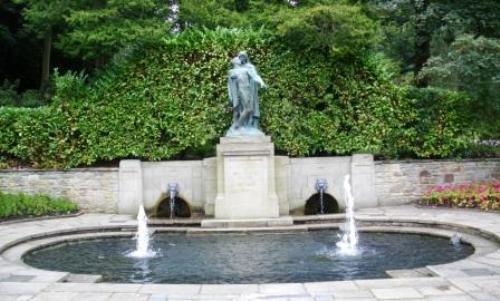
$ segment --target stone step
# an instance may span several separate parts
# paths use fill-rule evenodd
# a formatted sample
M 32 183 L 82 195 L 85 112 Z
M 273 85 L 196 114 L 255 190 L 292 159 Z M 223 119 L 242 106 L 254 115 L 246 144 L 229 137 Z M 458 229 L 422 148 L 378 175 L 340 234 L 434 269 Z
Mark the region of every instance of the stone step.
M 293 218 L 289 216 L 283 216 L 285 217 L 271 218 L 265 218 L 243 219 L 205 219 L 201 221 L 201 228 L 228 228 L 251 227 L 261 227 L 284 226 L 293 225 Z

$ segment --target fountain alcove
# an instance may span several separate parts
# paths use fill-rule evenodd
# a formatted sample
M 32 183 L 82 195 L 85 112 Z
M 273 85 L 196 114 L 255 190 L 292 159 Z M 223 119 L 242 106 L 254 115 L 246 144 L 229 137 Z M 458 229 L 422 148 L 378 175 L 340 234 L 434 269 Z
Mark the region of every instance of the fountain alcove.
M 321 193 L 315 193 L 308 198 L 305 203 L 304 212 L 305 215 L 326 214 L 335 214 L 341 212 L 339 207 L 338 202 L 331 194 L 325 193 L 322 197 Z
M 190 218 L 192 215 L 192 211 L 188 202 L 179 196 L 171 197 L 165 193 L 160 195 L 159 201 L 157 203 L 150 212 L 150 216 L 156 218 Z
M 334 199 L 340 212 L 345 211 L 345 202 L 342 183 L 345 176 L 350 174 L 356 208 L 377 207 L 378 203 L 375 191 L 375 184 L 374 173 L 375 167 L 373 156 L 368 154 L 356 154 L 352 156 L 330 157 L 293 158 L 283 156 L 273 156 L 275 192 L 278 204 L 279 216 L 298 215 L 304 215 L 307 200 L 316 198 L 317 192 L 315 186 L 317 179 L 325 179 L 329 185 L 325 195 Z M 161 196 L 167 193 L 169 183 L 176 182 L 179 186 L 179 195 L 189 206 L 193 214 L 202 214 L 207 217 L 213 217 L 215 213 L 215 201 L 217 197 L 218 161 L 217 157 L 200 160 L 179 161 L 145 162 L 137 160 L 124 160 L 120 161 L 118 190 L 119 200 L 117 206 L 119 214 L 136 214 L 141 202 L 149 212 L 153 212 Z

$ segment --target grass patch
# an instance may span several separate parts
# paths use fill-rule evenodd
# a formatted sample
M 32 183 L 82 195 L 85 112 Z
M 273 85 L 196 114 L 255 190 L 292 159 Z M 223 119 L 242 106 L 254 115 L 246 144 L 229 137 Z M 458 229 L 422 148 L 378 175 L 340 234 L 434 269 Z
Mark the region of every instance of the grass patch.
M 5 193 L 0 191 L 0 220 L 4 220 L 17 218 L 42 216 L 66 214 L 77 212 L 79 209 L 77 205 L 64 198 L 57 198 L 44 195 L 29 195 L 22 193 L 13 194 L 11 193 Z

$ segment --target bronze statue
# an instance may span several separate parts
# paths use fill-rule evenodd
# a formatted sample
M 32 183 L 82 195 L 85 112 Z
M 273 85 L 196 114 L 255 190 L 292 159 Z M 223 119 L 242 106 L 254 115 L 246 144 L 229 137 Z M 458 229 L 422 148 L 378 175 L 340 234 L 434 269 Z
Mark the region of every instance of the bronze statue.
M 233 110 L 233 123 L 226 136 L 244 136 L 263 135 L 259 128 L 259 123 L 260 115 L 258 91 L 259 87 L 266 89 L 267 87 L 257 72 L 255 67 L 249 60 L 247 53 L 243 51 L 236 57 L 232 59 L 233 68 L 229 70 L 228 81 L 228 86 L 229 100 Z

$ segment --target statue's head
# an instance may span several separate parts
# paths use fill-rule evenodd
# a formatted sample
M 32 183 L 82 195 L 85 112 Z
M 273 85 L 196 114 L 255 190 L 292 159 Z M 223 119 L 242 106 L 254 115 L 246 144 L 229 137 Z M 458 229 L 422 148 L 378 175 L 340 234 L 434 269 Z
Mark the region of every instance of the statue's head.
M 248 55 L 246 51 L 241 51 L 240 53 L 239 51 L 238 57 L 240 60 L 242 64 L 246 64 L 249 60 L 249 59 Z
M 231 62 L 234 68 L 235 67 L 241 66 L 242 62 L 241 64 L 241 61 L 239 57 L 234 57 L 231 61 Z

